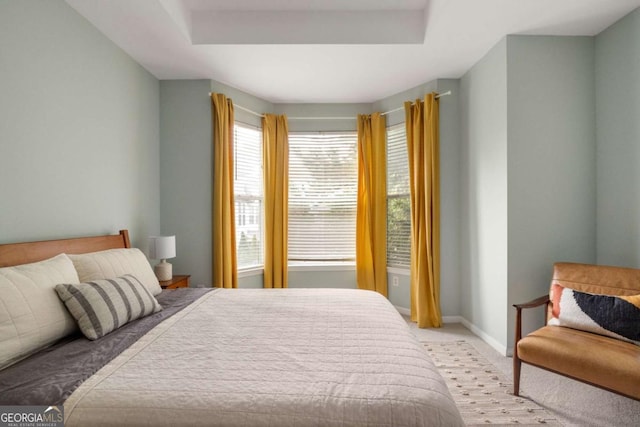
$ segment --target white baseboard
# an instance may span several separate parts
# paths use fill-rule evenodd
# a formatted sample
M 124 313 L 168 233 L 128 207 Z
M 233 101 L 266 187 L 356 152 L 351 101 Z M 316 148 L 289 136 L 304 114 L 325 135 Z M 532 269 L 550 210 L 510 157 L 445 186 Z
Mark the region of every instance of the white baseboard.
M 507 347 L 503 345 L 495 339 L 473 324 L 466 319 L 462 317 L 460 317 L 462 324 L 472 332 L 492 347 L 502 355 L 508 356 L 511 354 L 508 351 Z
M 463 318 L 460 316 L 443 316 L 442 318 L 442 322 L 445 323 L 462 323 Z
M 462 317 L 460 316 L 443 316 L 442 319 L 443 323 L 462 323 Z M 399 313 L 406 316 L 410 316 L 411 314 L 410 309 L 404 307 L 394 306 Z
M 411 309 L 402 307 L 396 306 L 394 306 L 399 313 L 406 316 L 410 316 L 411 314 L 410 310 Z
M 512 348 L 508 348 L 503 345 L 492 337 L 476 326 L 463 317 L 461 316 L 443 316 L 442 319 L 443 323 L 460 323 L 492 347 L 502 355 L 508 356 L 512 356 Z M 394 306 L 399 313 L 406 316 L 410 316 L 411 313 L 409 308 Z

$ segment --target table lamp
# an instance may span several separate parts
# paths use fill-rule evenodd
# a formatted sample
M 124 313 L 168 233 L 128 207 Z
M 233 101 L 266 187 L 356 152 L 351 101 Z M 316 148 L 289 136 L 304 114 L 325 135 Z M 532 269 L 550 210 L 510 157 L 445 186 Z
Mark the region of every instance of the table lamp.
M 155 273 L 159 281 L 164 281 L 172 279 L 172 265 L 165 260 L 176 256 L 176 251 L 175 236 L 151 236 L 149 239 L 149 257 L 152 259 L 158 259 L 161 261 L 154 268 Z

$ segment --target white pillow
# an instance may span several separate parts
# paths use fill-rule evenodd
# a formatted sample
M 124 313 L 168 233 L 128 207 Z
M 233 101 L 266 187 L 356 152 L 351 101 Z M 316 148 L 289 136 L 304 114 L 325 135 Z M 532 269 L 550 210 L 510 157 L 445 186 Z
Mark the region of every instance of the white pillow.
M 66 255 L 62 254 L 40 262 L 10 267 L 0 268 L 0 370 L 32 354 L 77 330 L 77 326 L 73 318 L 57 295 L 55 285 L 62 283 L 79 284 L 78 276 L 70 259 Z
M 114 279 L 129 274 L 135 276 L 149 291 L 154 296 L 162 293 L 158 280 L 153 271 L 145 255 L 139 249 L 133 248 L 128 249 L 112 249 L 98 252 L 76 255 L 69 255 L 79 277 L 80 282 L 88 282 L 96 280 L 109 279 Z

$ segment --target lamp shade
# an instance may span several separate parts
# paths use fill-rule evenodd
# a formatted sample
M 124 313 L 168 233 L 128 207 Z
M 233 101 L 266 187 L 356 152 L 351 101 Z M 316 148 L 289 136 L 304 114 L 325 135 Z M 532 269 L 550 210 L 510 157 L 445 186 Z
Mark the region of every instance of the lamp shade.
M 149 258 L 152 259 L 160 259 L 160 260 L 172 258 L 176 256 L 176 251 L 175 236 L 150 236 L 149 239 Z

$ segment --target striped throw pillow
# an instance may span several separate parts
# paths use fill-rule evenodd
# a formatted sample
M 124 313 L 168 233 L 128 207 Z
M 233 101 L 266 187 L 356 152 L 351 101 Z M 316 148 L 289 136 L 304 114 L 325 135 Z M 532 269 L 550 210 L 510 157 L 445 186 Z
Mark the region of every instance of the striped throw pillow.
M 133 320 L 144 317 L 161 310 L 162 308 L 154 297 L 140 281 L 131 274 L 113 279 L 106 279 L 77 284 L 60 284 L 56 286 L 56 292 L 78 324 L 81 331 L 89 340 L 95 340 L 124 325 Z

